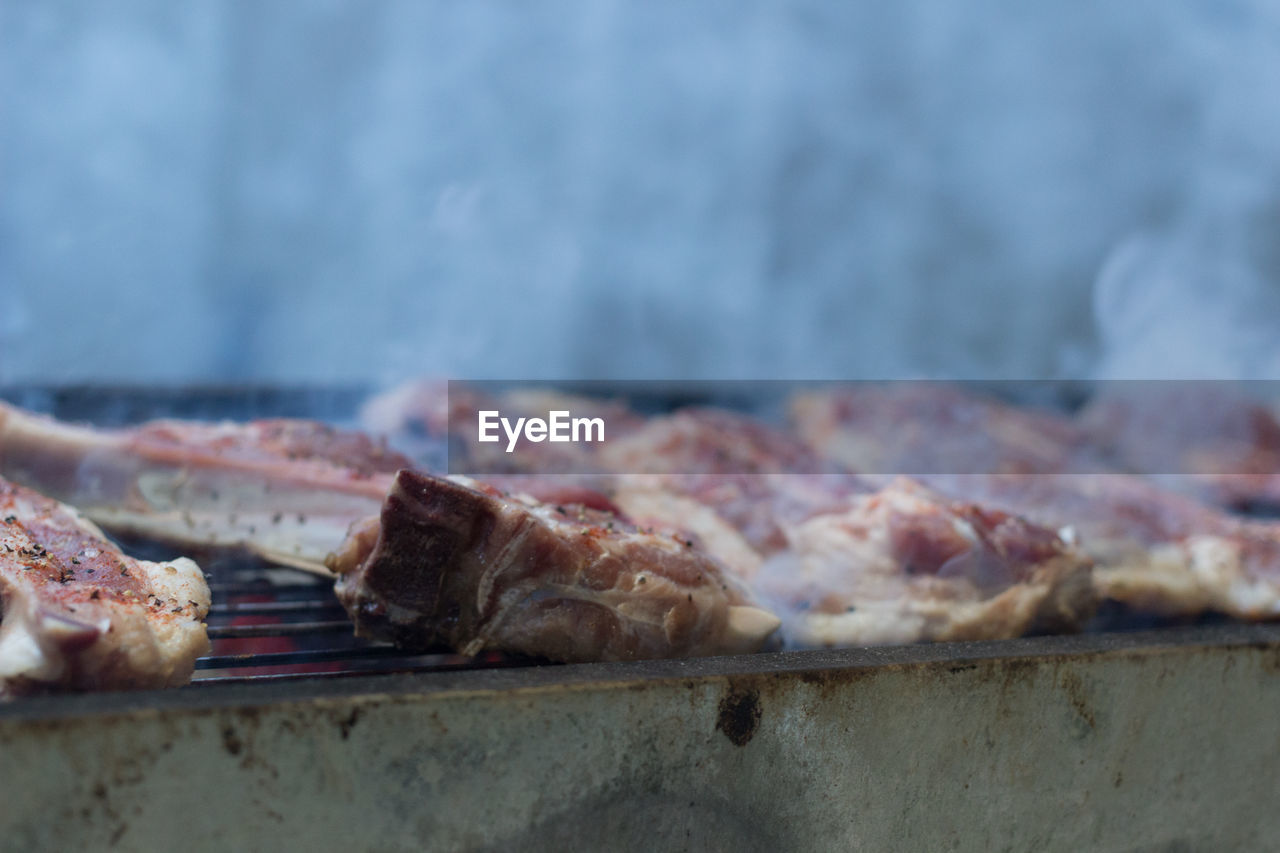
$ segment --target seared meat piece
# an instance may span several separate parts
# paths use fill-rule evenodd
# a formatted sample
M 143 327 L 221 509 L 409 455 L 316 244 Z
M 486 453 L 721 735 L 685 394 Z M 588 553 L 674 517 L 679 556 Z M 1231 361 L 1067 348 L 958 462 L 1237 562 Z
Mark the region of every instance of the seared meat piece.
M 1036 522 L 1063 530 L 1098 563 L 1094 574 L 1100 595 L 1143 611 L 1169 615 L 1192 615 L 1211 610 L 1250 620 L 1280 617 L 1280 523 L 1239 519 L 1183 496 L 1162 490 L 1142 478 L 1123 474 L 1032 475 L 954 475 L 926 478 L 930 485 L 946 494 L 1019 513 Z
M 789 640 L 803 644 L 850 644 L 951 638 L 1015 636 L 1040 627 L 1073 627 L 1089 615 L 1094 601 L 1089 581 L 1090 562 L 1052 532 L 1007 516 L 958 505 L 904 481 L 877 492 L 875 485 L 824 459 L 794 437 L 740 414 L 709 409 L 689 409 L 645 420 L 613 417 L 627 427 L 599 448 L 577 448 L 585 464 L 539 450 L 519 455 L 522 468 L 540 476 L 504 478 L 504 487 L 546 498 L 550 480 L 597 487 L 637 523 L 688 531 L 733 574 L 772 597 L 789 617 Z M 911 529 L 916 553 L 947 554 L 947 568 L 919 576 L 921 562 L 895 547 L 891 530 Z M 612 473 L 606 477 L 549 477 L 587 469 Z M 454 393 L 450 406 L 475 405 L 466 395 Z
M 1009 514 L 951 501 L 902 477 L 882 487 L 820 461 L 788 435 L 730 412 L 689 411 L 654 420 L 605 452 L 640 456 L 651 452 L 650 468 L 666 466 L 676 474 L 619 476 L 611 497 L 636 520 L 656 519 L 696 531 L 709 550 L 786 613 L 788 641 L 801 645 L 849 645 L 926 640 L 1014 637 L 1035 629 L 1075 629 L 1092 614 L 1096 600 L 1090 581 L 1091 561 L 1052 531 Z
M 785 546 L 784 526 L 831 508 L 839 509 L 847 496 L 870 490 L 873 485 L 822 459 L 796 438 L 749 417 L 728 411 L 694 408 L 655 418 L 602 449 L 601 464 L 618 474 L 609 487 L 619 504 L 635 517 L 662 518 L 672 524 L 683 518 L 705 537 L 705 513 L 692 509 L 698 505 L 713 510 L 719 520 L 734 527 L 752 548 L 764 554 Z
M 826 462 L 793 437 L 748 417 L 731 412 L 707 409 L 688 409 L 653 419 L 602 449 L 601 464 L 618 473 L 606 488 L 631 517 L 682 526 L 697 533 L 713 552 L 747 579 L 754 577 L 761 557 L 787 546 L 786 527 L 826 510 L 840 509 L 849 495 L 866 491 L 872 486 Z
M 246 547 L 272 561 L 322 571 L 325 555 L 342 541 L 350 524 L 377 512 L 391 482 L 391 475 L 409 461 L 366 437 L 309 421 L 271 420 L 243 424 L 157 421 L 126 429 L 102 430 L 65 424 L 0 404 L 0 474 L 78 507 L 90 518 L 107 528 L 185 544 Z
M 406 471 L 399 472 L 379 518 L 357 527 L 329 564 L 341 576 L 336 587 L 361 636 L 385 639 L 410 647 L 447 646 L 468 655 L 491 649 L 569 661 L 615 660 L 741 653 L 759 649 L 779 625 L 778 618 L 754 605 L 740 584 L 685 536 L 638 529 L 614 514 L 577 505 L 550 505 L 502 495 L 494 488 Z
M 208 651 L 204 619 L 209 607 L 209 590 L 197 565 L 185 557 L 164 564 L 130 559 L 70 507 L 0 479 L 0 697 L 46 689 L 126 689 L 180 685 L 190 680 L 195 659 Z
M 1280 419 L 1265 406 L 1218 382 L 1123 382 L 1107 387 L 1075 418 L 1010 405 L 945 385 L 912 382 L 886 386 L 855 384 L 795 396 L 792 403 L 793 422 L 811 446 L 863 473 L 892 475 L 1133 473 L 1148 476 L 1161 486 L 1231 508 L 1280 507 Z
M 1092 615 L 1096 602 L 1091 580 L 1091 561 L 1054 531 L 1009 514 L 949 500 L 904 477 L 868 493 L 823 493 L 812 475 L 668 477 L 661 488 L 646 488 L 629 478 L 613 498 L 640 522 L 652 519 L 694 530 L 705 547 L 787 616 L 786 639 L 796 645 L 851 645 L 928 640 L 1016 637 L 1033 630 L 1075 630 Z
M 866 475 L 1014 474 L 1080 473 L 1112 470 L 1092 446 L 1088 434 L 1070 420 L 1053 413 L 1015 407 L 949 386 L 924 382 L 906 382 L 889 385 L 854 383 L 795 395 L 791 404 L 791 419 L 805 443 L 826 458 Z
M 686 408 L 669 415 L 652 418 L 602 447 L 599 453 L 602 467 L 615 473 L 728 475 L 801 474 L 845 475 L 846 469 L 828 461 L 794 437 L 747 416 L 729 411 L 704 408 Z
M 1138 383 L 1126 382 L 1107 388 L 1082 411 L 1079 422 L 1090 437 L 1121 469 L 1158 478 L 1160 483 L 1225 506 L 1240 509 L 1280 506 L 1280 420 L 1272 410 L 1245 395 L 1243 391 L 1215 382 Z
M 1016 637 L 1035 630 L 1076 629 L 1092 615 L 1095 604 L 1088 559 L 1051 530 L 1033 524 L 1017 516 L 947 500 L 909 480 L 900 479 L 873 493 L 852 498 L 845 510 L 821 513 L 787 530 L 788 546 L 765 561 L 756 584 L 763 596 L 784 603 L 783 612 L 795 614 L 788 624 L 789 639 L 801 645 L 854 645 L 935 640 L 971 640 Z
M 944 419 L 939 423 L 904 422 L 899 431 L 915 435 L 909 442 L 894 433 L 889 417 L 862 398 L 863 385 L 823 394 L 809 394 L 797 400 L 791 412 L 798 431 L 814 449 L 851 468 L 895 461 L 912 446 L 927 447 L 926 436 L 935 435 L 944 448 L 917 478 L 943 494 L 1021 516 L 1070 535 L 1097 564 L 1094 575 L 1100 595 L 1145 610 L 1173 615 L 1194 614 L 1210 609 L 1253 620 L 1280 615 L 1280 563 L 1275 555 L 1280 541 L 1280 525 L 1242 521 L 1134 476 L 1107 472 L 1100 455 L 1080 447 L 1077 427 L 1058 419 L 986 402 L 963 404 L 955 411 L 979 412 L 981 417 Z M 973 464 L 964 465 L 951 454 L 968 443 L 977 448 Z M 909 386 L 903 395 L 925 395 L 926 387 Z M 942 390 L 938 400 L 953 400 L 959 392 Z M 1032 428 L 1042 422 L 1047 432 L 1038 440 Z M 858 405 L 849 405 L 849 395 L 858 395 Z

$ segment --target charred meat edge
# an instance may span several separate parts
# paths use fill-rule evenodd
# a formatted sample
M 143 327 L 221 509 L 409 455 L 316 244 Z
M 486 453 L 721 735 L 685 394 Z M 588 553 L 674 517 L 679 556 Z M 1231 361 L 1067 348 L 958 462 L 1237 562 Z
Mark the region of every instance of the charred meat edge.
M 578 506 L 556 506 L 505 496 L 477 484 L 407 471 L 399 472 L 379 517 L 358 525 L 328 563 L 341 576 L 336 587 L 361 636 L 389 640 L 409 648 L 449 647 L 465 654 L 499 650 L 565 661 L 617 660 L 741 653 L 761 649 L 779 625 L 778 617 L 754 604 L 745 590 L 714 560 L 681 535 L 638 529 L 612 514 Z

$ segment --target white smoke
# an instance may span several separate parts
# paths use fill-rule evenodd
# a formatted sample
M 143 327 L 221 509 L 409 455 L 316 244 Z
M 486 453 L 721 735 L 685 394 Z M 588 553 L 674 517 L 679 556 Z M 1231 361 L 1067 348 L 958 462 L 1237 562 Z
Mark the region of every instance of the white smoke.
M 1218 229 L 1201 226 L 1176 229 L 1167 233 L 1137 235 L 1121 243 L 1106 261 L 1094 291 L 1094 308 L 1102 355 L 1096 373 L 1101 379 L 1216 379 L 1247 380 L 1280 378 L 1280 291 L 1251 258 L 1240 227 Z
M 31 323 L 5 331 L 3 376 L 12 381 L 129 380 L 365 381 L 426 374 L 476 377 L 747 378 L 1039 377 L 1054 372 L 1088 374 L 1097 351 L 1088 288 L 1108 247 L 1135 230 L 1165 228 L 1171 211 L 1251 210 L 1241 221 L 1265 225 L 1280 184 L 1280 55 L 1275 2 L 1087 1 L 1020 9 L 1004 0 L 904 0 L 900 3 L 554 0 L 533 4 L 423 0 L 179 4 L 128 0 L 111 3 L 0 3 L 0 285 L 21 289 Z M 1226 341 L 1235 320 L 1210 316 L 1207 329 L 1147 328 L 1127 315 L 1106 319 L 1108 371 L 1167 367 L 1160 357 L 1136 364 L 1116 354 L 1136 324 L 1145 346 L 1176 350 L 1189 332 Z M 1120 247 L 1099 302 L 1173 314 L 1131 294 L 1139 263 L 1176 271 L 1161 239 Z M 1257 361 L 1214 343 L 1205 357 L 1173 352 L 1199 375 Z

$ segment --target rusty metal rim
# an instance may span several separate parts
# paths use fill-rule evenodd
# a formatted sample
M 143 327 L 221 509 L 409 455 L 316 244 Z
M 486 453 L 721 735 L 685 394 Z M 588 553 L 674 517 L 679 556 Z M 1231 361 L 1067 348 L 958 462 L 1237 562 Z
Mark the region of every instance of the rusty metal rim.
M 281 683 L 216 685 L 187 689 L 30 697 L 0 705 L 0 720 L 45 721 L 86 716 L 193 709 L 242 708 L 321 700 L 535 690 L 633 688 L 664 681 L 694 681 L 744 677 L 792 676 L 909 666 L 956 666 L 971 662 L 1023 659 L 1083 659 L 1121 654 L 1147 654 L 1194 647 L 1266 647 L 1280 652 L 1280 623 L 1180 628 L 1147 631 L 1025 638 L 999 641 L 771 653 L 711 658 L 545 666 L 416 673 L 385 673 L 339 679 L 305 678 Z

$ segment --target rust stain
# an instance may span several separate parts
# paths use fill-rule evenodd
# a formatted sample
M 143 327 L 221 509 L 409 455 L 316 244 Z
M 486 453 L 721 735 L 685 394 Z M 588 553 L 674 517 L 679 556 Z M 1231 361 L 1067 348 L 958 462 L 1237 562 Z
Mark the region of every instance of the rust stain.
M 752 739 L 758 726 L 762 711 L 758 691 L 753 688 L 739 689 L 731 688 L 729 693 L 720 702 L 716 729 L 723 732 L 736 746 L 744 746 Z
M 1268 645 L 1259 645 L 1258 650 L 1261 654 L 1261 667 L 1264 673 L 1271 675 L 1280 674 L 1280 648 Z
M 225 726 L 222 731 L 223 746 L 227 753 L 233 756 L 239 756 L 243 749 L 243 743 L 239 737 L 234 727 L 230 726 Z
M 361 711 L 360 707 L 354 707 L 346 717 L 339 720 L 338 725 L 341 736 L 343 740 L 348 739 L 351 731 L 354 727 L 359 719 Z
M 1093 711 L 1086 700 L 1086 689 L 1084 683 L 1077 673 L 1070 671 L 1065 671 L 1061 676 L 1059 686 L 1066 692 L 1069 702 L 1079 719 L 1085 723 L 1091 730 L 1096 728 L 1096 719 Z
M 1003 688 L 1007 690 L 1016 686 L 1023 686 L 1034 685 L 1036 676 L 1052 663 L 1048 660 L 1032 658 L 1010 658 L 1010 659 L 991 661 L 998 668 Z
M 795 680 L 815 689 L 816 694 L 824 699 L 839 695 L 852 684 L 874 678 L 879 674 L 873 667 L 857 667 L 846 669 L 837 668 L 808 670 L 790 673 L 784 678 L 761 676 L 752 681 L 763 697 L 772 696 L 779 699 L 786 699 L 792 694 Z M 744 677 L 740 676 L 737 680 L 738 685 L 743 682 Z

